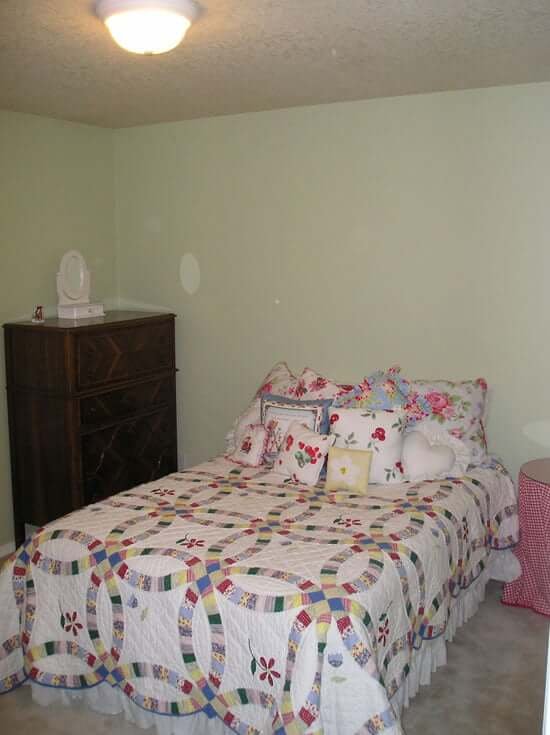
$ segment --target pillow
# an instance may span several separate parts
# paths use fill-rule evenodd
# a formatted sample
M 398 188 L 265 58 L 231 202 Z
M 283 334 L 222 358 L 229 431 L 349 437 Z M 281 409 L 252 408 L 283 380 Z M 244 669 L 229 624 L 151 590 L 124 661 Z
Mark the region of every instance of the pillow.
M 449 434 L 465 443 L 471 455 L 471 464 L 479 466 L 487 457 L 487 447 L 484 424 L 486 408 L 487 383 L 483 378 L 472 381 L 453 382 L 444 380 L 432 381 L 419 380 L 410 382 L 410 390 L 405 408 L 409 428 L 417 429 L 420 424 L 431 424 L 443 429 Z
M 275 392 L 281 394 L 288 390 L 292 384 L 296 384 L 296 378 L 290 370 L 285 362 L 278 362 L 264 378 L 252 401 L 242 414 L 240 414 L 234 422 L 232 429 L 227 433 L 225 438 L 226 446 L 226 453 L 232 453 L 236 447 L 236 434 L 243 431 L 248 425 L 261 423 L 261 395 L 265 393 L 270 393 Z
M 400 368 L 396 366 L 386 371 L 379 370 L 367 377 L 360 383 L 353 387 L 351 391 L 337 397 L 334 401 L 334 406 L 349 408 L 365 408 L 372 411 L 379 410 L 387 410 L 406 405 L 409 388 L 409 382 L 400 376 Z
M 335 439 L 334 436 L 320 434 L 309 430 L 298 421 L 294 421 L 289 425 L 283 441 L 280 453 L 275 462 L 274 470 L 291 478 L 293 482 L 309 485 L 314 485 L 318 482 L 320 473 L 325 461 L 326 456 Z
M 230 460 L 246 466 L 258 467 L 263 463 L 263 459 L 266 448 L 268 433 L 265 427 L 261 424 L 255 424 L 247 426 L 236 435 L 236 447 L 234 451 L 226 456 Z
M 369 412 L 361 409 L 339 408 L 332 408 L 329 414 L 330 418 L 331 432 L 336 438 L 335 447 L 368 450 L 373 451 L 370 473 L 370 480 L 374 483 L 394 483 L 403 481 L 402 453 L 404 433 L 406 424 L 404 410 L 399 408 L 393 410 Z
M 346 490 L 358 493 L 366 493 L 369 480 L 369 474 L 372 457 L 372 451 L 346 449 L 332 446 L 329 450 L 328 455 L 326 482 L 325 487 L 327 491 L 340 490 Z
M 266 394 L 262 396 L 262 406 L 268 403 L 288 407 L 313 407 L 322 409 L 322 419 L 319 428 L 320 433 L 328 434 L 330 426 L 329 421 L 329 410 L 333 403 L 331 399 L 304 400 L 300 399 L 294 399 L 289 397 L 273 394 Z M 263 416 L 263 408 L 262 413 Z
M 286 362 L 278 362 L 265 377 L 256 393 L 256 397 L 260 397 L 264 394 L 271 393 L 281 393 L 297 381 L 296 377 L 290 370 Z
M 406 433 L 404 441 L 402 462 L 406 478 L 413 482 L 460 477 L 464 475 L 470 462 L 470 452 L 465 444 L 445 431 L 430 424 L 423 426 L 419 425 L 415 429 Z
M 287 396 L 298 398 L 317 399 L 333 399 L 342 392 L 342 387 L 331 380 L 320 375 L 310 368 L 306 367 L 301 374 L 292 385 L 290 385 L 286 392 Z
M 304 401 L 266 394 L 261 401 L 261 421 L 268 432 L 267 444 L 265 454 L 265 460 L 270 463 L 275 459 L 281 448 L 284 437 L 291 422 L 297 420 L 313 431 L 319 432 L 323 426 L 328 434 L 328 408 L 331 401 Z

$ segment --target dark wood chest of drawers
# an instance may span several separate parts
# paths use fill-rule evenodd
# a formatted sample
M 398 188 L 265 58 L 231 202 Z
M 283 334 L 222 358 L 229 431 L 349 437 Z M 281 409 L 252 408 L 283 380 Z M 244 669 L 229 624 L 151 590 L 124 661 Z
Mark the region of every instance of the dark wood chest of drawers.
M 40 325 L 24 322 L 4 325 L 15 532 L 18 545 L 24 539 L 24 523 L 40 526 L 71 511 L 138 484 L 158 478 L 177 469 L 177 436 L 175 382 L 174 315 L 119 311 L 108 313 L 104 318 L 79 321 L 49 319 Z

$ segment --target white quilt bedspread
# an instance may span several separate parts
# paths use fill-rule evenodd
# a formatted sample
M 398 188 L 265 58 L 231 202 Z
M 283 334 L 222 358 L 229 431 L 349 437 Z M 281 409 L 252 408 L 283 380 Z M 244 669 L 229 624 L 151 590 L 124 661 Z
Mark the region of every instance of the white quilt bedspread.
M 502 468 L 478 468 L 461 480 L 369 487 L 368 496 L 324 492 L 324 488 L 292 485 L 277 474 L 240 467 L 220 458 L 97 503 L 46 526 L 16 552 L 0 573 L 0 692 L 8 692 L 26 679 L 56 688 L 89 688 L 106 681 L 148 712 L 178 717 L 202 712 L 238 733 L 401 733 L 398 717 L 389 703 L 409 674 L 412 654 L 425 642 L 443 634 L 454 606 L 485 568 L 490 551 L 504 549 L 517 542 L 516 496 L 512 483 Z

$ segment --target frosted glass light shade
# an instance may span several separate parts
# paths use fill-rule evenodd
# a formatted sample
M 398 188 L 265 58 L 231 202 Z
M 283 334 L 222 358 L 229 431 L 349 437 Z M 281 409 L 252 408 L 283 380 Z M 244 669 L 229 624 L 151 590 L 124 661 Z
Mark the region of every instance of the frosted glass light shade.
M 97 14 L 103 20 L 117 44 L 128 51 L 140 54 L 160 54 L 170 51 L 180 43 L 197 14 L 197 7 L 192 0 L 99 0 L 96 7 Z

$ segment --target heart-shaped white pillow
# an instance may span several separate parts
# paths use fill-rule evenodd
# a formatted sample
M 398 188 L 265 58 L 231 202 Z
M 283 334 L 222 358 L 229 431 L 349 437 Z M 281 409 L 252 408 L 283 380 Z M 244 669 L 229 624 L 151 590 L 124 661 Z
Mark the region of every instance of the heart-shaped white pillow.
M 456 457 L 455 453 L 451 447 L 437 443 L 431 443 L 421 432 L 413 431 L 406 435 L 404 442 L 402 458 L 404 471 L 408 480 L 415 482 L 423 480 L 445 478 L 454 465 Z

